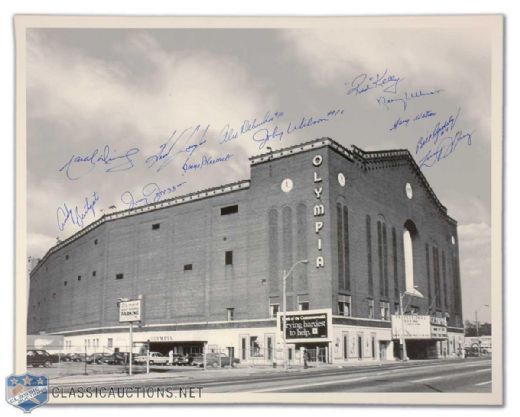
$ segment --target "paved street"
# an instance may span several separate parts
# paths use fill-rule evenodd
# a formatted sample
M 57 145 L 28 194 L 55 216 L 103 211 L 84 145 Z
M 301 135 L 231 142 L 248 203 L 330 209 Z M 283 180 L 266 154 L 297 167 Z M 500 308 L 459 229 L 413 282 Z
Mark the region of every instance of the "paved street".
M 119 376 L 116 380 L 114 376 L 102 378 L 94 375 L 75 381 L 64 379 L 54 382 L 50 385 L 63 387 L 92 386 L 119 387 L 144 386 L 151 387 L 182 386 L 196 386 L 203 387 L 203 393 L 243 392 L 272 393 L 343 392 L 491 392 L 491 359 L 475 359 L 461 360 L 418 361 L 407 363 L 389 363 L 380 365 L 360 366 L 325 366 L 308 370 L 296 369 L 285 371 L 281 370 L 225 369 L 210 370 L 182 369 L 160 374 L 130 377 Z

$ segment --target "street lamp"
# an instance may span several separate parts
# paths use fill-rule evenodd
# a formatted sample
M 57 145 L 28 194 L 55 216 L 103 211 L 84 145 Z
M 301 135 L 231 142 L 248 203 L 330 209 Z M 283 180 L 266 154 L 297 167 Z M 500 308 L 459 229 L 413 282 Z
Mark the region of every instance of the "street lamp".
M 287 361 L 287 357 L 286 326 L 286 314 L 287 310 L 286 295 L 286 283 L 287 279 L 292 273 L 295 268 L 298 264 L 308 264 L 309 260 L 305 259 L 304 260 L 300 260 L 293 264 L 289 271 L 283 270 L 282 277 L 283 285 L 282 289 L 283 289 L 282 293 L 283 311 L 283 325 L 282 329 L 283 343 L 283 350 L 284 368 L 286 371 L 288 366 Z
M 424 296 L 417 290 L 417 286 L 414 286 L 412 291 L 408 291 L 400 292 L 399 304 L 400 308 L 401 322 L 401 336 L 400 340 L 401 348 L 401 361 L 407 361 L 408 359 L 407 354 L 406 341 L 404 333 L 405 328 L 404 323 L 404 313 L 405 309 L 403 306 L 403 301 L 405 296 L 407 295 L 411 297 L 424 298 Z
M 475 316 L 476 332 L 478 348 L 478 355 L 480 358 L 481 354 L 481 344 L 479 332 L 479 328 L 478 313 L 482 308 L 486 307 L 490 308 L 488 304 L 484 304 L 477 309 L 475 311 Z

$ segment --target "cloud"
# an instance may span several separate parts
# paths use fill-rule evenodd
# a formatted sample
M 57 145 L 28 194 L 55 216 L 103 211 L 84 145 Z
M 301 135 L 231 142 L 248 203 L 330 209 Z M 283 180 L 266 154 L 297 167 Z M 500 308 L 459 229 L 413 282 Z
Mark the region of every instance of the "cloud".
M 489 118 L 481 116 L 490 112 L 490 41 L 488 32 L 476 26 L 474 27 L 443 28 L 434 26 L 426 27 L 364 28 L 358 26 L 312 30 L 297 29 L 284 31 L 282 37 L 287 44 L 287 48 L 304 67 L 311 80 L 318 85 L 324 87 L 332 85 L 343 86 L 360 73 L 381 74 L 386 71 L 402 78 L 401 86 L 402 92 L 418 89 L 443 89 L 443 95 L 463 107 L 465 117 L 482 135 L 483 140 L 490 141 L 489 128 Z M 375 100 L 367 96 L 361 98 L 367 106 L 377 107 Z
M 261 81 L 252 77 L 237 58 L 223 54 L 214 54 L 206 50 L 167 51 L 151 36 L 145 32 L 131 32 L 105 55 L 90 53 L 87 48 L 77 48 L 48 36 L 42 31 L 34 30 L 29 32 L 27 56 L 28 136 L 28 225 L 30 232 L 29 255 L 42 256 L 58 234 L 62 239 L 79 230 L 74 225 L 68 224 L 62 233 L 56 227 L 56 209 L 65 203 L 70 207 L 81 206 L 85 197 L 96 191 L 101 196 L 99 209 L 115 204 L 121 209 L 120 194 L 126 190 L 139 194 L 146 182 L 153 181 L 165 187 L 182 180 L 180 166 L 159 173 L 140 167 L 119 176 L 95 172 L 75 182 L 67 181 L 59 170 L 72 155 L 88 155 L 95 149 L 108 144 L 112 149 L 121 150 L 138 146 L 143 157 L 158 152 L 160 144 L 164 143 L 175 129 L 182 130 L 191 126 L 210 125 L 208 137 L 216 138 L 225 124 L 238 125 L 244 119 L 262 114 L 266 108 L 275 108 L 276 96 L 267 91 Z M 237 154 L 218 175 L 192 175 L 182 191 L 186 193 L 249 177 L 247 157 L 254 149 L 252 141 L 245 141 L 239 146 L 229 146 L 225 151 Z M 208 142 L 204 150 L 205 155 L 217 156 L 223 152 L 215 140 Z M 87 224 L 95 218 L 88 218 Z
M 464 315 L 466 319 L 472 320 L 475 310 L 486 304 L 490 305 L 491 284 L 491 228 L 489 224 L 485 223 L 471 223 L 458 226 L 461 277 L 462 285 Z M 489 310 L 482 312 L 482 317 L 489 320 Z

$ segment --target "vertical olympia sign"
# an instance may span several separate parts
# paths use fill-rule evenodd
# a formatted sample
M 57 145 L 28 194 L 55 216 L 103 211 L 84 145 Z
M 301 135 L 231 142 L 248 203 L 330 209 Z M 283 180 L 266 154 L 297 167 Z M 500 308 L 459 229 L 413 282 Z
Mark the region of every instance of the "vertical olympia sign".
M 315 224 L 314 229 L 317 236 L 317 248 L 319 252 L 315 262 L 317 268 L 322 268 L 325 266 L 324 262 L 324 258 L 321 254 L 322 250 L 322 241 L 320 233 L 324 226 L 323 217 L 325 213 L 325 208 L 321 198 L 323 191 L 323 185 L 321 185 L 323 182 L 317 170 L 314 170 L 314 193 L 317 199 L 317 203 L 313 206 L 313 213 L 315 220 Z M 319 168 L 322 164 L 323 160 L 322 156 L 318 154 L 313 157 L 312 163 L 315 168 Z

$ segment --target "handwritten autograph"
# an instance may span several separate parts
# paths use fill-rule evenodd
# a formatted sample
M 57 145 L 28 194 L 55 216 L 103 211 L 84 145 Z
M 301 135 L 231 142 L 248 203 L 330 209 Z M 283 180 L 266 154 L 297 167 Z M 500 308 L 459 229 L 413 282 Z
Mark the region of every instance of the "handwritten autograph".
M 338 116 L 343 115 L 345 111 L 342 109 L 330 110 L 326 115 L 318 116 L 302 117 L 299 121 L 295 122 L 290 121 L 286 128 L 281 128 L 277 125 L 270 129 L 267 127 L 256 131 L 252 136 L 252 140 L 258 144 L 258 149 L 263 149 L 270 140 L 277 140 L 281 141 L 284 135 L 285 134 L 289 135 L 297 131 L 305 129 L 328 122 L 332 119 Z
M 405 116 L 402 120 L 400 116 L 393 124 L 389 131 L 393 131 L 396 130 L 402 126 L 408 127 L 409 124 L 412 123 L 416 122 L 420 120 L 436 116 L 437 113 L 434 112 L 430 110 L 426 110 L 426 111 L 418 113 L 415 117 L 411 118 L 406 118 Z
M 347 95 L 355 94 L 357 96 L 365 93 L 370 90 L 378 88 L 387 93 L 396 94 L 399 82 L 403 81 L 404 79 L 392 74 L 388 74 L 388 69 L 386 69 L 382 74 L 376 73 L 376 75 L 369 76 L 368 74 L 364 73 L 358 75 L 349 83 L 345 83 L 347 90 Z
M 176 129 L 170 136 L 167 141 L 159 146 L 159 152 L 148 157 L 145 161 L 146 166 L 150 168 L 154 167 L 159 172 L 174 160 L 179 155 L 187 155 L 186 162 L 190 159 L 194 152 L 207 143 L 206 135 L 210 126 L 209 124 L 204 126 L 198 125 L 194 127 L 190 127 L 185 129 L 178 134 Z M 182 145 L 180 147 L 176 148 L 178 144 Z M 195 139 L 193 142 L 190 140 Z
M 421 151 L 426 151 L 425 155 L 421 157 L 419 164 L 420 168 L 425 167 L 431 167 L 441 160 L 447 158 L 455 151 L 461 142 L 471 146 L 473 138 L 473 132 L 465 132 L 462 130 L 455 130 L 461 111 L 459 107 L 457 113 L 451 115 L 446 119 L 436 123 L 431 131 L 427 135 L 419 137 L 416 147 L 416 155 Z
M 391 105 L 398 103 L 402 105 L 405 112 L 408 106 L 408 102 L 416 99 L 422 97 L 435 95 L 440 93 L 444 90 L 440 89 L 434 89 L 425 91 L 421 90 L 417 90 L 412 92 L 405 92 L 403 96 L 398 97 L 394 97 L 380 96 L 376 100 L 379 105 L 384 106 L 388 110 Z
M 62 232 L 69 221 L 73 224 L 81 228 L 83 227 L 85 219 L 90 212 L 94 218 L 96 215 L 95 207 L 99 199 L 99 195 L 94 191 L 91 198 L 85 197 L 85 201 L 84 205 L 79 209 L 77 205 L 73 208 L 68 207 L 67 203 L 65 203 L 57 209 L 56 213 L 58 228 Z
M 109 145 L 105 145 L 101 150 L 97 148 L 88 155 L 72 155 L 68 161 L 57 171 L 64 172 L 68 180 L 78 180 L 79 178 L 95 169 L 98 164 L 109 167 L 104 170 L 110 173 L 124 171 L 134 167 L 134 163 L 133 156 L 139 153 L 139 149 L 134 147 L 121 154 L 115 154 L 115 150 L 112 150 Z
M 181 187 L 187 183 L 186 180 L 163 188 L 161 188 L 157 183 L 153 182 L 149 183 L 142 187 L 140 195 L 135 195 L 130 191 L 125 191 L 121 194 L 120 199 L 123 204 L 127 205 L 129 209 L 139 206 L 141 206 L 160 201 L 164 198 L 176 192 Z

